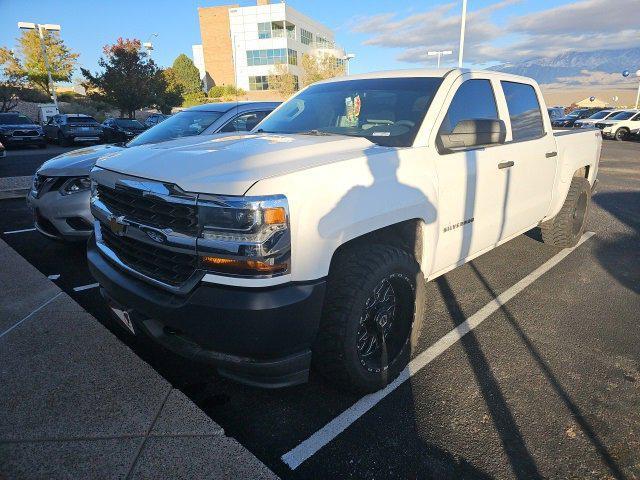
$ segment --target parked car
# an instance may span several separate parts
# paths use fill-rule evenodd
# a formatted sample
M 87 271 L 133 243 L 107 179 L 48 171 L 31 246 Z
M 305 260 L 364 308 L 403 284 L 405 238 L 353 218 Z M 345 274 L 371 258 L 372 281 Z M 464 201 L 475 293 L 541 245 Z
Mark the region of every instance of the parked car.
M 147 117 L 143 123 L 146 127 L 150 127 L 154 126 L 170 117 L 170 115 L 163 114 L 159 113 L 155 113 Z
M 602 110 L 598 112 L 585 119 L 577 120 L 574 123 L 574 128 L 595 128 L 596 123 L 601 122 L 616 115 L 623 110 Z
M 68 146 L 75 143 L 86 142 L 99 142 L 103 134 L 102 126 L 93 117 L 82 114 L 60 114 L 52 116 L 44 127 L 45 136 L 48 140 L 57 142 L 60 146 Z
M 564 108 L 562 107 L 550 107 L 546 109 L 551 120 L 564 117 Z
M 109 118 L 104 121 L 102 125 L 103 133 L 102 141 L 107 142 L 125 142 L 132 139 L 147 129 L 148 128 L 136 119 L 122 118 Z
M 146 144 L 163 142 L 184 136 L 201 135 L 209 135 L 221 132 L 229 133 L 239 131 L 253 126 L 271 112 L 280 103 L 272 102 L 245 102 L 238 104 L 234 102 L 204 105 L 191 108 L 172 116 L 164 122 L 147 130 L 125 145 L 99 145 L 67 152 L 44 163 L 36 172 L 32 186 L 27 198 L 33 209 L 36 229 L 45 236 L 69 241 L 85 240 L 91 235 L 93 218 L 89 208 L 90 187 L 89 174 L 98 157 L 109 157 L 131 148 Z
M 575 110 L 561 118 L 557 118 L 552 120 L 552 128 L 569 128 L 573 127 L 574 123 L 578 120 L 587 118 L 603 109 L 604 108 L 582 108 Z
M 40 148 L 46 148 L 47 145 L 42 128 L 25 115 L 18 113 L 8 112 L 10 113 L 0 113 L 0 141 L 4 146 L 25 145 L 36 145 Z
M 6 156 L 6 152 L 5 148 L 1 142 L 0 145 L 0 158 L 4 158 Z
M 597 173 L 602 139 L 599 131 L 585 129 L 553 133 L 539 87 L 533 79 L 484 70 L 472 71 L 461 69 L 387 72 L 337 78 L 312 84 L 293 96 L 248 134 L 207 140 L 195 137 L 122 151 L 119 155 L 99 160 L 90 177 L 95 184 L 91 204 L 96 235 L 88 242 L 88 265 L 113 311 L 131 333 L 144 332 L 168 349 L 215 366 L 223 376 L 253 385 L 279 387 L 306 382 L 311 364 L 340 387 L 361 392 L 376 391 L 394 380 L 407 365 L 426 315 L 428 281 L 541 224 L 543 241 L 555 247 L 573 247 L 582 237 Z
M 602 130 L 602 134 L 604 138 L 610 139 L 614 138 L 620 141 L 627 140 L 633 130 L 640 127 L 640 110 L 627 110 L 612 117 L 608 120 L 598 124 Z

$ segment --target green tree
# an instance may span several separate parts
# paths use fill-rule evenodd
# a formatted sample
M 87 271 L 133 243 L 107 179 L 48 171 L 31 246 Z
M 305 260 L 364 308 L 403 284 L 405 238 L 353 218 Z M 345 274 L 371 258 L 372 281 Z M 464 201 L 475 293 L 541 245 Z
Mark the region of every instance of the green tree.
M 218 100 L 224 100 L 229 101 L 237 99 L 239 97 L 243 97 L 247 94 L 243 89 L 235 87 L 234 85 L 222 85 L 218 86 L 215 86 L 210 89 L 208 93 L 209 98 L 212 98 Z
M 200 77 L 199 71 L 190 58 L 184 54 L 180 54 L 174 61 L 171 68 L 173 79 L 176 84 L 180 86 L 183 99 L 183 106 L 188 106 L 200 104 L 206 102 L 206 96 L 203 90 L 203 86 Z
M 319 54 L 317 55 L 303 54 L 301 64 L 303 70 L 302 83 L 304 87 L 316 82 L 344 75 L 345 71 L 344 64 L 340 63 L 336 57 L 328 54 Z
M 18 40 L 16 53 L 13 57 L 11 69 L 32 85 L 51 96 L 52 89 L 50 85 L 42 51 L 39 35 L 36 30 L 24 30 Z M 58 32 L 44 31 L 44 38 L 51 74 L 53 80 L 66 82 L 70 81 L 77 62 L 78 54 L 73 52 L 65 45 Z
M 298 89 L 298 81 L 295 75 L 290 72 L 288 66 L 283 63 L 274 65 L 273 73 L 268 76 L 268 80 L 269 88 L 278 92 L 283 99 L 287 99 L 295 93 Z
M 0 47 L 0 112 L 7 112 L 12 110 L 17 106 L 19 95 L 25 85 L 25 81 L 23 75 L 15 70 L 15 66 L 17 62 L 13 52 L 3 47 Z
M 103 50 L 104 54 L 97 63 L 104 70 L 100 73 L 93 74 L 88 70 L 81 67 L 81 71 L 87 81 L 84 85 L 89 96 L 104 101 L 117 107 L 123 116 L 127 114 L 132 119 L 136 110 L 146 106 L 152 105 L 158 100 L 159 94 L 166 90 L 167 84 L 156 65 L 142 48 L 141 42 L 136 39 L 125 39 L 119 38 L 115 44 L 105 46 Z
M 162 113 L 170 114 L 173 107 L 181 105 L 183 101 L 182 92 L 182 87 L 177 83 L 173 69 L 170 67 L 158 72 L 159 78 L 156 79 L 155 92 L 155 97 L 154 106 L 159 109 Z

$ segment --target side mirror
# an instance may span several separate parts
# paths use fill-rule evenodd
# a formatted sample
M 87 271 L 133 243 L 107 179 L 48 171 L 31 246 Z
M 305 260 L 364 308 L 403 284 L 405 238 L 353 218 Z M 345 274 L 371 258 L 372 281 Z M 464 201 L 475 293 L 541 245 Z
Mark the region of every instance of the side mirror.
M 464 148 L 468 148 L 506 143 L 506 128 L 504 122 L 500 120 L 486 119 L 470 119 L 460 121 L 450 134 L 440 134 L 439 139 L 443 148 L 449 150 Z

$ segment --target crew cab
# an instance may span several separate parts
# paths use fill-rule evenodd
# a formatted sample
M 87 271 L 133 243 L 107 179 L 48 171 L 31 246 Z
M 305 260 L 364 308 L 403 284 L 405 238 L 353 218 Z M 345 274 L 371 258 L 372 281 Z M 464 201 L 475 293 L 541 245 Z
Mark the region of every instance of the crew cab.
M 576 245 L 583 233 L 597 174 L 602 139 L 600 131 L 587 129 L 553 132 L 540 89 L 533 79 L 496 72 L 446 69 L 396 71 L 342 77 L 309 85 L 275 110 L 250 133 L 223 138 L 188 138 L 121 151 L 99 160 L 91 175 L 95 235 L 88 243 L 88 264 L 114 314 L 131 333 L 144 334 L 177 353 L 212 364 L 221 375 L 252 385 L 278 387 L 306 382 L 311 365 L 339 387 L 367 393 L 387 386 L 406 367 L 422 328 L 431 328 L 425 283 L 538 226 L 544 242 L 558 248 Z

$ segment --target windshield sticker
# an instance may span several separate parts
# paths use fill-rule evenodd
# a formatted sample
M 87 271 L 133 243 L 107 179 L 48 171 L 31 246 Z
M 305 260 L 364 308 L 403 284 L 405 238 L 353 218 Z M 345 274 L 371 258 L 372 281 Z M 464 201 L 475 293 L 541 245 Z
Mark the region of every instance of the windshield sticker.
M 356 95 L 353 97 L 350 96 L 345 98 L 345 110 L 347 123 L 348 124 L 344 126 L 357 126 L 358 122 L 358 118 L 360 114 L 361 110 L 361 100 L 359 95 Z
M 385 137 L 390 136 L 390 132 L 386 131 L 379 131 L 375 132 L 372 132 L 372 136 L 383 136 Z

